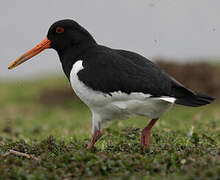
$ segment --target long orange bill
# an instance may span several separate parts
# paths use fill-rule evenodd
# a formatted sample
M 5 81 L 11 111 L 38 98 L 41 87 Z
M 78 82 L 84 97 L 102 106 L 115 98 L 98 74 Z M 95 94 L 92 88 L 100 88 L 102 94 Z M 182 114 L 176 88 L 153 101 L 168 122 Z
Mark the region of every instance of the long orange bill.
M 8 69 L 12 69 L 17 66 L 23 63 L 29 59 L 36 55 L 42 51 L 50 47 L 51 41 L 47 38 L 46 37 L 43 41 L 32 49 L 27 52 L 13 62 L 8 68 Z

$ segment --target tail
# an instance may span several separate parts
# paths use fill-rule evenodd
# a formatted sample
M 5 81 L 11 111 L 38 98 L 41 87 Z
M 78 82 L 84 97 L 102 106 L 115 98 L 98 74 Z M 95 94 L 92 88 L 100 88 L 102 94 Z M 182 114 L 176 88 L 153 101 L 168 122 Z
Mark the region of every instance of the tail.
M 209 104 L 215 100 L 215 99 L 216 98 L 212 97 L 199 93 L 194 93 L 194 96 L 185 98 L 180 98 L 175 101 L 176 105 L 177 104 L 188 106 L 197 107 L 202 106 L 208 104 Z
M 197 107 L 202 106 L 208 104 L 209 104 L 215 100 L 216 98 L 205 95 L 200 93 L 194 92 L 182 86 L 176 86 L 173 90 L 174 98 L 175 96 L 176 100 L 175 103 L 178 104 L 188 106 Z

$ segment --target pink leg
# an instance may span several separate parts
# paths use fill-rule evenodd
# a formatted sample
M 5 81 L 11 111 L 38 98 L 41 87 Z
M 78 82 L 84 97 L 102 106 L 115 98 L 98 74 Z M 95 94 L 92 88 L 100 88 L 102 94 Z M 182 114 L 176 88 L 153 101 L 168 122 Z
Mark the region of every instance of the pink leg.
M 95 143 L 96 143 L 96 142 L 101 136 L 101 131 L 100 130 L 96 130 L 94 134 L 93 133 L 92 141 L 88 144 L 87 149 L 89 150 L 93 148 Z
M 158 118 L 154 118 L 156 119 L 152 119 L 148 125 L 142 130 L 141 138 L 141 142 L 143 149 L 150 149 L 150 140 L 151 130 L 154 124 L 157 122 Z

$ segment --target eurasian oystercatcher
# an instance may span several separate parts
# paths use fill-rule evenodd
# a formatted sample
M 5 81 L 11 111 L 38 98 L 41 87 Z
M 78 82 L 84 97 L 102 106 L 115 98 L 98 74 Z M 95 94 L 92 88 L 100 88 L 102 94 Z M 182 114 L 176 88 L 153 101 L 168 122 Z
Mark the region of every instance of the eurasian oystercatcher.
M 58 54 L 65 74 L 69 80 L 74 91 L 79 97 L 90 109 L 92 113 L 92 142 L 87 146 L 88 150 L 92 148 L 101 135 L 101 125 L 105 122 L 114 119 L 123 119 L 130 115 L 140 115 L 152 118 L 149 124 L 143 130 L 141 136 L 141 143 L 143 148 L 150 148 L 150 136 L 152 127 L 162 115 L 170 109 L 175 103 L 181 105 L 197 107 L 211 103 L 215 98 L 189 90 L 176 80 L 161 69 L 156 65 L 144 57 L 136 53 L 119 49 L 114 49 L 100 45 L 96 41 L 89 32 L 73 20 L 62 20 L 56 22 L 50 27 L 46 38 L 42 42 L 32 49 L 24 54 L 12 63 L 8 68 L 11 69 L 26 61 L 47 48 L 52 48 L 56 50 Z

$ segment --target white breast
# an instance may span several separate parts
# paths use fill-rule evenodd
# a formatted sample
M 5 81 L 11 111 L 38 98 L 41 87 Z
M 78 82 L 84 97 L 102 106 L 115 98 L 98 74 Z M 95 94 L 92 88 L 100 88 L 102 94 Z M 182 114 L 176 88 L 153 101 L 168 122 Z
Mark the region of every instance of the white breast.
M 82 60 L 78 60 L 73 66 L 70 75 L 70 79 L 71 85 L 75 92 L 84 103 L 87 104 L 93 113 L 99 116 L 102 122 L 103 121 L 114 119 L 121 119 L 130 115 L 134 114 L 147 116 L 151 118 L 157 118 L 161 116 L 171 108 L 173 103 L 175 102 L 175 98 L 169 97 L 154 98 L 149 94 L 138 93 L 136 92 L 129 94 L 123 93 L 119 91 L 112 93 L 111 92 L 112 96 L 102 92 L 93 90 L 85 85 L 82 81 L 79 80 L 77 73 L 83 69 Z
M 70 79 L 71 85 L 75 92 L 81 100 L 91 108 L 93 106 L 100 106 L 108 102 L 104 101 L 107 100 L 106 97 L 107 95 L 101 92 L 95 91 L 88 87 L 81 81 L 79 79 L 77 73 L 81 70 L 83 69 L 82 60 L 79 60 L 74 64 L 70 73 Z

